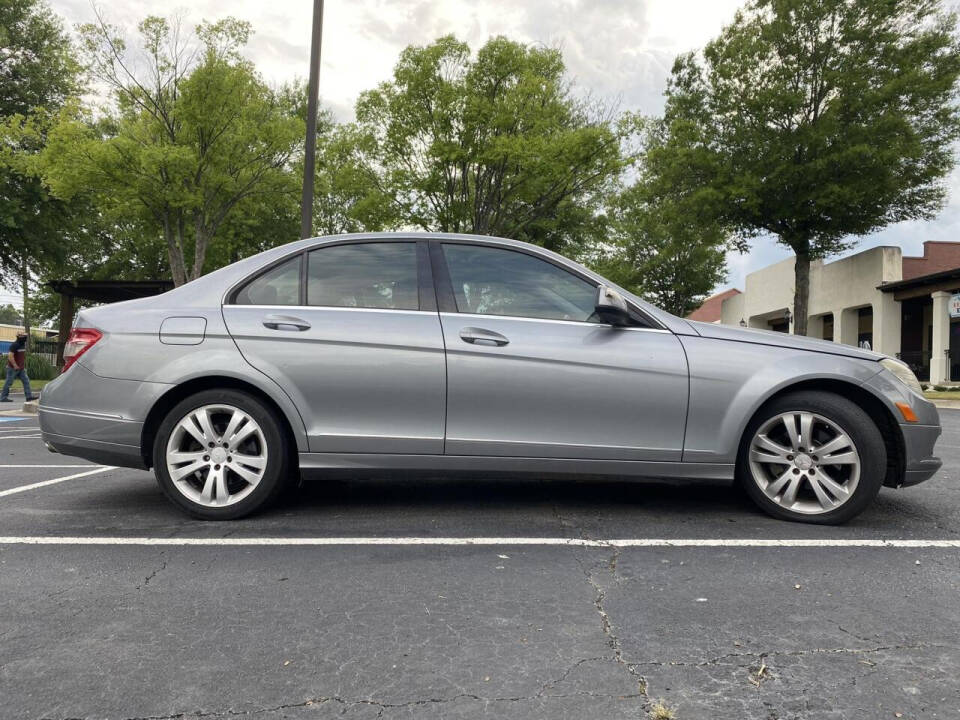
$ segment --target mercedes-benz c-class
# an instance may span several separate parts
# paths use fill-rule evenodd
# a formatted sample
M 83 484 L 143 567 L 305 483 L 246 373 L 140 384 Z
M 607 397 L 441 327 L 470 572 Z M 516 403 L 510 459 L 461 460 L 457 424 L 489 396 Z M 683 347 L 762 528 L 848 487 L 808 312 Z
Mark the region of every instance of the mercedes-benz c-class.
M 194 517 L 234 519 L 264 507 L 290 482 L 345 470 L 359 475 L 392 470 L 711 479 L 734 479 L 763 510 L 779 518 L 820 523 L 842 522 L 862 511 L 884 486 L 901 487 L 929 479 L 941 465 L 933 450 L 940 431 L 938 415 L 909 368 L 896 359 L 842 344 L 780 333 L 688 321 L 662 311 L 575 262 L 533 245 L 493 237 L 402 233 L 337 236 L 299 241 L 247 258 L 161 295 L 80 311 L 65 347 L 63 374 L 45 387 L 38 407 L 43 439 L 52 451 L 117 466 L 152 468 L 166 497 Z

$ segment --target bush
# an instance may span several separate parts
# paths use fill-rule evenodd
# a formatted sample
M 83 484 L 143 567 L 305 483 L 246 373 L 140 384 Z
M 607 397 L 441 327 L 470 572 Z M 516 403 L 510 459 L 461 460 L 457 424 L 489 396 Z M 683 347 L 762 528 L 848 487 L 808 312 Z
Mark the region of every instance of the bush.
M 50 380 L 57 376 L 57 368 L 49 362 L 43 357 L 28 352 L 26 358 L 26 369 L 28 375 L 31 380 Z M 7 358 L 5 354 L 0 360 L 0 374 L 5 377 L 7 362 Z
M 28 353 L 26 357 L 26 366 L 28 377 L 40 380 L 50 380 L 57 376 L 57 368 L 45 358 L 38 355 Z

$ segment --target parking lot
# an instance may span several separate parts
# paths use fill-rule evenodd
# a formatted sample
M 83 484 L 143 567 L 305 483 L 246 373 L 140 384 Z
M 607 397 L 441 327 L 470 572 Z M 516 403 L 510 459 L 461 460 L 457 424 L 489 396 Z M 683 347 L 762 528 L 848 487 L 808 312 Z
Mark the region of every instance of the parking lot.
M 957 718 L 960 704 L 960 411 L 941 411 L 945 427 L 938 449 L 946 464 L 935 479 L 913 489 L 883 491 L 873 507 L 846 527 L 821 528 L 769 520 L 725 484 L 401 477 L 317 483 L 289 492 L 277 508 L 248 520 L 217 524 L 191 521 L 166 502 L 149 472 L 104 468 L 45 451 L 34 418 L 0 417 L 0 718 L 473 718 L 648 718 L 666 706 L 679 718 Z

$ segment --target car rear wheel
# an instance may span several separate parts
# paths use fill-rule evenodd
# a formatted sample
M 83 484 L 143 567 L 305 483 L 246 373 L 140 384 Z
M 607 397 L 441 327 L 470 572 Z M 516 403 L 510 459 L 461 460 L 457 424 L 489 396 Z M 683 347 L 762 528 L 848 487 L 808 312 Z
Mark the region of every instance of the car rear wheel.
M 203 519 L 233 519 L 245 516 L 268 505 L 281 490 L 288 471 L 288 445 L 280 423 L 271 409 L 255 397 L 239 390 L 205 390 L 181 401 L 166 416 L 160 426 L 154 442 L 153 457 L 155 472 L 160 486 L 169 499 L 192 516 Z
M 753 501 L 769 514 L 782 519 L 821 524 L 835 524 L 845 522 L 863 511 L 878 493 L 886 471 L 886 449 L 879 429 L 862 408 L 844 397 L 824 392 L 807 392 L 785 395 L 767 404 L 749 424 L 742 440 L 738 459 L 737 478 Z

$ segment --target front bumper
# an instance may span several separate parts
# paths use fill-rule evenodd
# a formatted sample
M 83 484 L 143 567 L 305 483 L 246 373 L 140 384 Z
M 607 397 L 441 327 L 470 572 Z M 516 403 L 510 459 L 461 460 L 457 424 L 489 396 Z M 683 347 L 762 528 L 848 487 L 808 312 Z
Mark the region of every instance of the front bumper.
M 896 472 L 889 473 L 884 485 L 895 487 L 914 485 L 933 477 L 942 465 L 942 461 L 934 455 L 935 444 L 942 431 L 938 412 L 934 404 L 910 390 L 889 372 L 882 370 L 864 384 L 884 402 L 897 424 L 902 440 L 902 457 Z M 896 403 L 909 405 L 916 417 L 918 422 L 905 422 Z
M 941 433 L 941 426 L 934 425 L 900 424 L 904 442 L 904 472 L 899 486 L 908 486 L 917 484 L 933 477 L 942 466 L 942 460 L 934 455 L 934 446 Z

